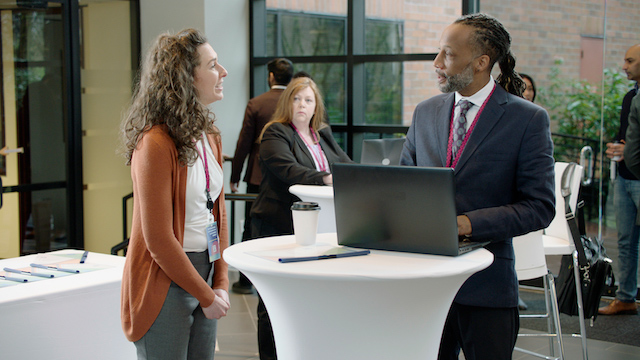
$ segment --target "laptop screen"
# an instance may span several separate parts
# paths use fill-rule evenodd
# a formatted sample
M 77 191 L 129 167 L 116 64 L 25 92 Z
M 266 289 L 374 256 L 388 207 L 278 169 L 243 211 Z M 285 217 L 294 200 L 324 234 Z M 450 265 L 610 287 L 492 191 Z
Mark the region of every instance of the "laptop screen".
M 362 164 L 383 165 L 399 165 L 401 155 L 405 140 L 404 138 L 394 138 L 390 139 L 369 139 L 363 140 L 361 162 Z
M 387 250 L 443 255 L 458 255 L 458 238 L 455 203 L 455 189 L 453 169 L 404 166 L 389 166 L 354 164 L 333 164 L 333 182 L 337 236 L 340 245 L 370 249 Z

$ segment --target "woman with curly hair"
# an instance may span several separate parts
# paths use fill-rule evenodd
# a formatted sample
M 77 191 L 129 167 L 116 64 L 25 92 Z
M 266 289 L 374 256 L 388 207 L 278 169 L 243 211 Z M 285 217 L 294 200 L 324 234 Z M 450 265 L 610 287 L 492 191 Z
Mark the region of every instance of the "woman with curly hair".
M 131 166 L 134 200 L 132 229 L 123 276 L 121 299 L 121 320 L 126 337 L 136 345 L 138 359 L 214 359 L 217 319 L 226 315 L 229 308 L 227 265 L 219 255 L 228 245 L 227 219 L 223 192 L 222 151 L 219 131 L 214 125 L 214 115 L 206 106 L 223 98 L 223 80 L 228 71 L 219 64 L 216 52 L 198 30 L 186 29 L 175 35 L 164 34 L 159 36 L 147 55 L 131 106 L 122 123 L 122 136 L 127 163 Z

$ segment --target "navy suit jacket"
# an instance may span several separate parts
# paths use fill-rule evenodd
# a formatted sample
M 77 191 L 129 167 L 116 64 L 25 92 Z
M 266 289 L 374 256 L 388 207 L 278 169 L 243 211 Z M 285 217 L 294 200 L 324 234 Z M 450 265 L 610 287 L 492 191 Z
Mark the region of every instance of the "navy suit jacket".
M 456 204 L 458 215 L 465 214 L 471 220 L 473 240 L 491 241 L 486 247 L 494 256 L 494 262 L 486 269 L 471 276 L 463 285 L 456 296 L 455 301 L 465 305 L 493 307 L 517 307 L 518 291 L 512 237 L 544 228 L 551 222 L 555 213 L 553 144 L 550 136 L 549 117 L 545 109 L 507 92 L 497 84 L 477 122 L 455 168 Z M 445 167 L 451 117 L 454 104 L 454 93 L 449 93 L 436 96 L 420 103 L 414 111 L 412 124 L 408 132 L 401 159 L 401 165 Z

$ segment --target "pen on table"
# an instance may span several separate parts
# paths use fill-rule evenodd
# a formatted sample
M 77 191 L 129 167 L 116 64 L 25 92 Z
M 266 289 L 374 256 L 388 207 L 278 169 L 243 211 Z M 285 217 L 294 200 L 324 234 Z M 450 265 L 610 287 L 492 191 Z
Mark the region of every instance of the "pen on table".
M 88 255 L 88 251 L 84 251 L 84 252 L 80 260 L 80 263 L 84 263 L 85 262 Z
M 28 282 L 28 280 L 27 279 L 23 279 L 11 277 L 10 276 L 0 275 L 0 277 L 6 279 L 4 280 L 19 282 Z
M 345 257 L 349 257 L 363 255 L 367 255 L 371 252 L 368 250 L 362 250 L 360 251 L 355 251 L 346 253 L 334 254 L 326 254 L 304 257 L 300 257 L 280 258 L 277 260 L 281 263 L 286 263 L 308 261 L 321 260 L 328 259 L 332 259 Z
M 52 274 L 44 274 L 34 273 L 27 271 L 16 269 L 9 268 L 5 267 L 3 270 L 7 272 L 15 273 L 20 274 L 24 274 L 41 277 L 48 278 L 52 278 L 55 276 Z
M 80 273 L 80 271 L 75 269 L 69 269 L 61 268 L 53 266 L 48 266 L 39 264 L 31 263 L 30 266 L 33 267 L 42 269 L 53 270 L 70 273 Z

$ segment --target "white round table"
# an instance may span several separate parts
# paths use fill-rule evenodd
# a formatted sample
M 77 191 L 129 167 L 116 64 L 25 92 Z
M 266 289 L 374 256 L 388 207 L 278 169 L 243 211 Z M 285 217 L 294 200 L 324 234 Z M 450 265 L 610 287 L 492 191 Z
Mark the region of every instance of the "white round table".
M 273 328 L 279 360 L 374 359 L 436 359 L 442 331 L 450 305 L 463 282 L 474 273 L 487 267 L 493 262 L 493 255 L 483 248 L 458 257 L 452 257 L 372 250 L 370 255 L 314 261 L 282 263 L 268 259 L 266 255 L 287 254 L 300 250 L 292 235 L 252 240 L 233 245 L 225 250 L 223 256 L 228 263 L 244 273 L 252 282 L 260 294 L 268 310 Z M 317 243 L 337 245 L 336 233 L 318 234 Z

